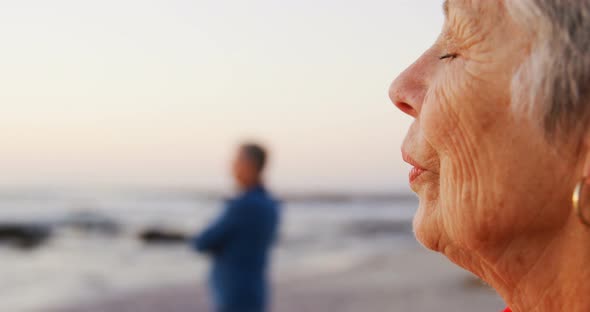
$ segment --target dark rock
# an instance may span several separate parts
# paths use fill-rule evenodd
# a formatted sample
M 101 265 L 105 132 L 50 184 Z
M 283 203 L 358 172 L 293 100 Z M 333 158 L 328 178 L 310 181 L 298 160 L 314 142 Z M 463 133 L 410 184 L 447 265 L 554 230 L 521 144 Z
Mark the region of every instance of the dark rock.
M 0 243 L 2 243 L 19 248 L 26 249 L 33 249 L 40 246 L 51 237 L 51 226 L 41 224 L 9 223 L 5 223 L 0 225 Z
M 183 244 L 187 243 L 188 239 L 187 235 L 178 232 L 167 230 L 153 228 L 151 229 L 147 229 L 139 233 L 139 239 L 145 243 L 150 244 Z

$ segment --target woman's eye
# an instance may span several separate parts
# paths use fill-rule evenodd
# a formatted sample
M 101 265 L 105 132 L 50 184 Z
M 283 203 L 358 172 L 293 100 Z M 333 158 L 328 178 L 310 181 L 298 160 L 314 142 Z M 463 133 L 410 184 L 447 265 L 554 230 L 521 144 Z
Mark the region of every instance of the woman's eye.
M 454 53 L 449 53 L 444 55 L 443 55 L 439 57 L 440 60 L 449 59 L 454 59 L 458 57 L 458 54 Z

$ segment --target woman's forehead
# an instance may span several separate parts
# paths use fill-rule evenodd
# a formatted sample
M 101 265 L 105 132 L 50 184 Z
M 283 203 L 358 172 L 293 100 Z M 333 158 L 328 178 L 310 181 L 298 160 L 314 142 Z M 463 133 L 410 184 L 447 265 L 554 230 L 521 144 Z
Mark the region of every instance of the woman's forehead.
M 486 8 L 496 7 L 503 4 L 503 0 L 445 0 L 442 7 L 444 15 L 447 19 L 455 10 L 467 11 L 468 12 L 470 11 L 474 13 L 477 12 L 481 12 L 482 10 L 486 10 Z
M 443 9 L 445 16 L 445 29 L 456 28 L 461 32 L 465 32 L 467 28 L 478 29 L 481 31 L 487 32 L 495 27 L 508 16 L 507 11 L 503 0 L 446 0 L 443 4 Z

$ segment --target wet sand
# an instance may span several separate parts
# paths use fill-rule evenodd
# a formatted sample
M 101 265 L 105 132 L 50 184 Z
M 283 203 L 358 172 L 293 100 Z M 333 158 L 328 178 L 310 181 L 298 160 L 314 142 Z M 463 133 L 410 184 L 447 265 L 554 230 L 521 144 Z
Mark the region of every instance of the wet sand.
M 503 302 L 491 289 L 480 283 L 469 274 L 458 268 L 439 255 L 426 251 L 419 247 L 415 247 L 396 254 L 383 255 L 367 260 L 353 268 L 310 277 L 292 278 L 277 276 L 274 290 L 273 311 L 278 312 L 382 312 L 386 311 L 421 312 L 431 311 L 444 312 L 470 311 L 487 312 L 500 311 L 504 306 Z M 195 283 L 128 294 L 101 302 L 51 310 L 51 312 L 201 312 L 209 311 L 207 302 L 206 289 L 201 285 Z

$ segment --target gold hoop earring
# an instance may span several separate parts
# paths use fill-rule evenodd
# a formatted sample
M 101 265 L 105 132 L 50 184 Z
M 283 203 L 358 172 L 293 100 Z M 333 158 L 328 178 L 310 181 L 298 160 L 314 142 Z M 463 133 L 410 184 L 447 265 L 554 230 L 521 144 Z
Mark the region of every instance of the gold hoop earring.
M 572 202 L 574 210 L 577 215 L 582 223 L 590 228 L 590 220 L 584 214 L 583 210 L 582 195 L 587 185 L 587 183 L 590 179 L 589 177 L 584 177 L 576 186 L 572 198 Z

